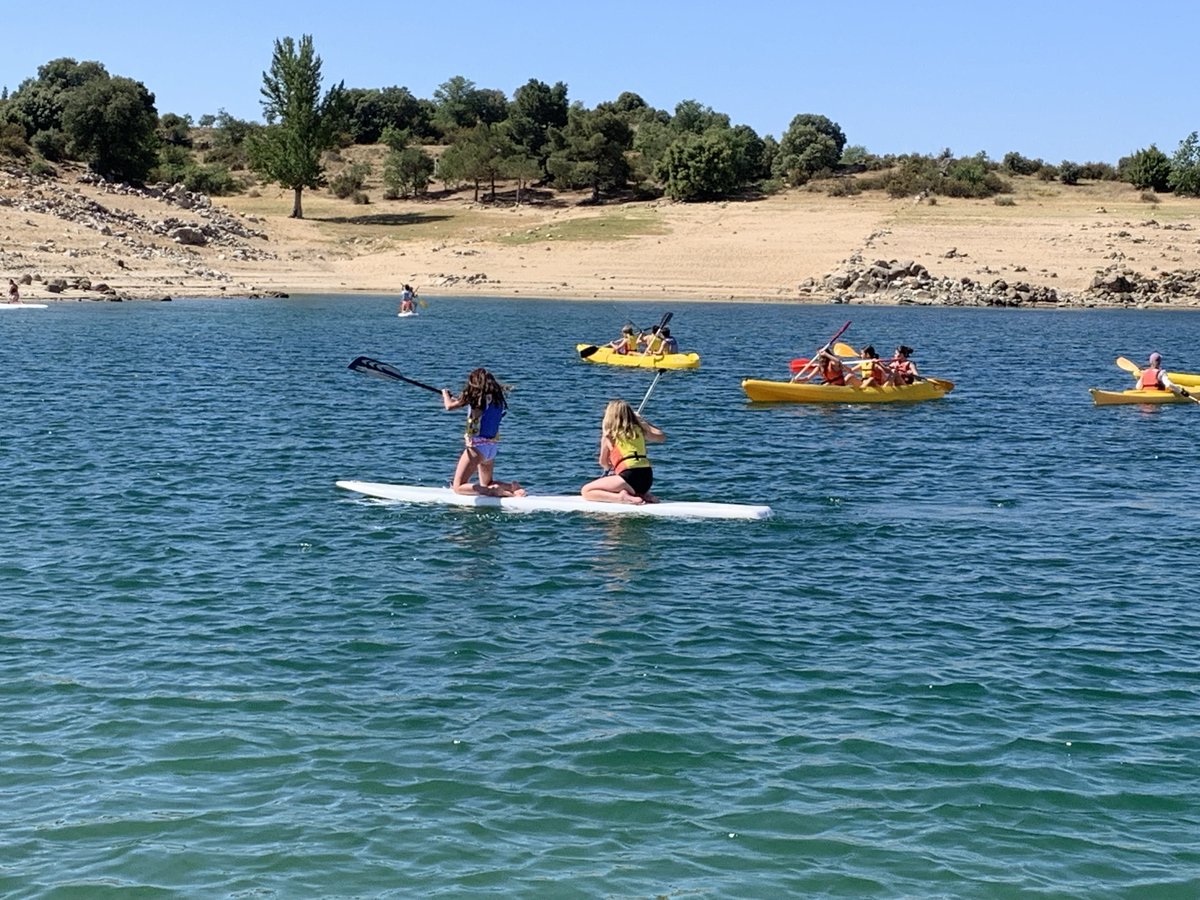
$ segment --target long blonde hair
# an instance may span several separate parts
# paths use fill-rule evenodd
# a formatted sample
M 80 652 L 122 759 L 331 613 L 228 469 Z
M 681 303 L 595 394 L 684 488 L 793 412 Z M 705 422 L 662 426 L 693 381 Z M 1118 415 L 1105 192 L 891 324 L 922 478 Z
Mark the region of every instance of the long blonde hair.
M 602 432 L 612 440 L 623 438 L 627 439 L 636 437 L 641 434 L 643 430 L 636 413 L 627 401 L 620 399 L 610 400 L 606 408 L 602 422 Z

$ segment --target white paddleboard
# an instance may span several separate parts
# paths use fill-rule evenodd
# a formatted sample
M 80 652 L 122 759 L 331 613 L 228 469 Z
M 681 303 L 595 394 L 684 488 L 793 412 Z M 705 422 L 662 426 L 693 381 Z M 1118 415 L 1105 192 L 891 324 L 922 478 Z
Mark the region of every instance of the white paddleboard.
M 639 505 L 590 501 L 576 495 L 537 495 L 501 498 L 478 495 L 460 495 L 450 489 L 345 480 L 335 482 L 338 487 L 376 498 L 406 502 L 492 508 L 515 511 L 587 512 L 614 515 L 631 515 L 688 518 L 760 519 L 771 517 L 772 512 L 770 506 L 709 502 L 675 501 Z
M 401 311 L 397 313 L 397 317 L 414 317 L 419 314 L 415 311 Z
M 14 303 L 0 302 L 0 309 L 10 310 L 25 309 L 46 309 L 48 304 L 32 303 L 24 303 L 26 302 Z

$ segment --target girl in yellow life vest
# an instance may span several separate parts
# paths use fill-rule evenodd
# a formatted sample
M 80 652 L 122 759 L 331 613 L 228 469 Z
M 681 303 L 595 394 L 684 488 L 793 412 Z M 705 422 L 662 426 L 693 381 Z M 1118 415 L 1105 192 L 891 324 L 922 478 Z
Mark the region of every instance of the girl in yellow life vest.
M 587 500 L 636 504 L 655 503 L 659 500 L 650 492 L 653 481 L 653 471 L 646 450 L 646 442 L 660 443 L 666 440 L 665 433 L 635 412 L 625 400 L 613 400 L 607 405 L 602 423 L 598 462 L 601 467 L 612 472 L 590 482 L 582 487 L 581 494 Z
M 627 324 L 622 328 L 622 332 L 620 337 L 608 345 L 617 353 L 622 355 L 636 353 L 638 349 L 638 336 L 632 324 Z
M 888 380 L 888 374 L 875 349 L 871 344 L 862 349 L 862 359 L 859 365 L 859 377 L 863 387 L 883 386 Z
M 659 355 L 664 352 L 663 348 L 664 340 L 658 325 L 654 325 L 648 333 L 644 335 L 645 345 L 643 352 L 644 355 Z

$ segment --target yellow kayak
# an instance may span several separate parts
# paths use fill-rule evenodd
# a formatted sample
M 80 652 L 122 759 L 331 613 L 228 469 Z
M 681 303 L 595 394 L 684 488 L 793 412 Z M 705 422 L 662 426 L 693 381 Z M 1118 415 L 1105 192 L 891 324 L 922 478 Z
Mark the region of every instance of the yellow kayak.
M 1166 372 L 1167 376 L 1172 383 L 1185 388 L 1200 387 L 1200 373 Z M 1117 357 L 1116 365 L 1133 376 L 1135 380 L 1141 379 L 1144 369 L 1125 357 Z
M 578 344 L 576 348 L 581 358 L 594 363 L 632 367 L 658 369 L 686 369 L 699 368 L 700 358 L 696 352 L 652 355 L 636 354 L 619 354 L 607 345 Z
M 1196 402 L 1189 398 L 1178 395 L 1166 390 L 1154 389 L 1135 389 L 1120 391 L 1108 391 L 1092 388 L 1089 391 L 1096 405 L 1160 404 Z
M 741 385 L 750 401 L 763 402 L 829 403 L 868 403 L 913 402 L 938 399 L 955 388 L 953 382 L 939 379 L 922 380 L 908 385 L 890 385 L 866 387 L 745 379 Z

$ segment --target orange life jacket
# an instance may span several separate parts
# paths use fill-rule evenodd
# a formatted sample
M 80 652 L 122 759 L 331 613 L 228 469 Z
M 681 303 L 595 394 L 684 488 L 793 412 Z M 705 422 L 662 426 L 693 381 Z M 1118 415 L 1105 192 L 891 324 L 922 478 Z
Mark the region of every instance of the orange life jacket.
M 1161 370 L 1157 369 L 1148 369 L 1143 371 L 1139 379 L 1138 387 L 1145 390 L 1150 390 L 1163 389 L 1160 382 Z
M 826 359 L 821 362 L 821 374 L 824 382 L 833 385 L 845 385 L 845 375 L 844 368 L 840 363 L 835 360 Z

